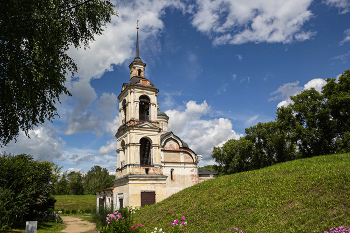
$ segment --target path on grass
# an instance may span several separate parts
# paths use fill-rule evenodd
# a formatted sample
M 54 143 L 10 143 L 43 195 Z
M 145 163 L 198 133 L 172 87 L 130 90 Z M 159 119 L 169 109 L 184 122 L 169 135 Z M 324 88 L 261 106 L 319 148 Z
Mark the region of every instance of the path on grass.
M 61 216 L 61 217 L 63 221 L 66 225 L 66 228 L 60 232 L 65 233 L 80 233 L 84 232 L 95 233 L 99 232 L 95 229 L 95 224 L 90 222 L 86 220 L 83 220 L 79 218 L 70 216 Z

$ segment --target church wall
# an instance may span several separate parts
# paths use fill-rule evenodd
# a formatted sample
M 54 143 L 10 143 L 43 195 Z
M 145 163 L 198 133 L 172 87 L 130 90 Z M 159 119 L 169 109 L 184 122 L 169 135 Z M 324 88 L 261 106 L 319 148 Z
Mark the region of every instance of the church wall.
M 192 163 L 193 164 L 177 163 L 163 163 L 163 174 L 167 176 L 168 176 L 166 182 L 166 197 L 168 197 L 175 193 L 176 193 L 188 187 L 190 187 L 198 183 L 198 172 L 197 165 Z M 171 180 L 171 170 L 173 170 L 173 180 Z

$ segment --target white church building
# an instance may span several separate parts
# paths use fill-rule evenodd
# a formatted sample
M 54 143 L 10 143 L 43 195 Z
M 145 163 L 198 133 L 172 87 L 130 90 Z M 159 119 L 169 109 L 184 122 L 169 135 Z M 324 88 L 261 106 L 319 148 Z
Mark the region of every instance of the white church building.
M 116 177 L 114 181 L 114 187 L 102 190 L 96 191 L 97 197 L 97 206 L 102 205 L 110 208 L 117 209 L 128 206 L 134 207 L 154 204 L 188 187 L 198 184 L 200 180 L 197 166 L 198 160 L 198 156 L 188 146 L 188 145 L 172 132 L 168 132 L 168 123 L 169 117 L 158 108 L 157 99 L 159 91 L 153 83 L 145 77 L 145 70 L 146 64 L 142 62 L 139 56 L 138 31 L 137 29 L 136 56 L 129 66 L 130 70 L 130 75 L 129 82 L 123 84 L 121 92 L 118 97 L 119 103 L 119 128 L 115 135 L 118 141 L 117 148 L 117 162 Z

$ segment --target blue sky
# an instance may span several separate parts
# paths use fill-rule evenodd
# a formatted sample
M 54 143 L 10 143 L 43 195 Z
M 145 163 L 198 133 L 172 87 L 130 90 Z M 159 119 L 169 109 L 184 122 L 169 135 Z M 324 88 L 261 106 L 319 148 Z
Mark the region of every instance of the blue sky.
M 106 26 L 103 36 L 97 36 L 88 49 L 72 49 L 67 52 L 77 63 L 79 70 L 74 79 L 68 79 L 66 85 L 74 96 L 61 96 L 61 104 L 57 105 L 59 116 L 52 123 L 48 122 L 32 130 L 29 139 L 21 132 L 16 143 L 12 142 L 2 150 L 16 154 L 23 153 L 32 154 L 35 158 L 54 162 L 64 167 L 62 171 L 71 170 L 86 172 L 95 165 L 108 168 L 111 172 L 115 171 L 117 162 L 115 134 L 118 128 L 118 97 L 123 83 L 129 81 L 129 65 L 135 56 L 136 28 L 136 21 L 139 20 L 140 57 L 146 64 L 146 77 L 154 83 L 159 90 L 158 102 L 161 110 L 167 113 L 170 118 L 169 129 L 182 138 L 198 154 L 203 156 L 200 166 L 214 163 L 210 155 L 213 147 L 221 145 L 231 138 L 237 139 L 244 134 L 244 129 L 260 122 L 273 121 L 278 106 L 284 106 L 290 103 L 289 96 L 297 94 L 303 90 L 314 87 L 319 91 L 325 83 L 324 79 L 338 77 L 344 70 L 349 69 L 350 49 L 350 0 L 323 0 L 319 1 L 305 0 L 199 0 L 195 1 L 178 0 L 113 1 L 120 17 L 113 17 L 112 22 Z

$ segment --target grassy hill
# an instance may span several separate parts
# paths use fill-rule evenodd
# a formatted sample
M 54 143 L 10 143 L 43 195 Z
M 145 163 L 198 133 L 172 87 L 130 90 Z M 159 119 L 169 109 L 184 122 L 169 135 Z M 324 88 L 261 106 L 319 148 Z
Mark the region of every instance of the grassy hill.
M 245 233 L 254 232 L 322 232 L 336 226 L 350 226 L 350 154 L 340 154 L 315 157 L 282 163 L 263 169 L 229 175 L 200 183 L 175 194 L 163 201 L 138 212 L 133 216 L 136 223 L 142 223 L 149 230 L 162 227 L 164 232 L 169 232 L 170 228 L 167 223 L 185 216 L 188 224 L 185 228 L 187 232 L 231 232 L 236 226 Z
M 96 207 L 96 195 L 54 195 L 54 197 L 57 201 L 55 204 L 55 210 L 71 210 L 69 211 L 75 210 L 79 212 L 81 210 L 85 212 L 85 210 L 90 209 L 90 211 L 94 208 Z

